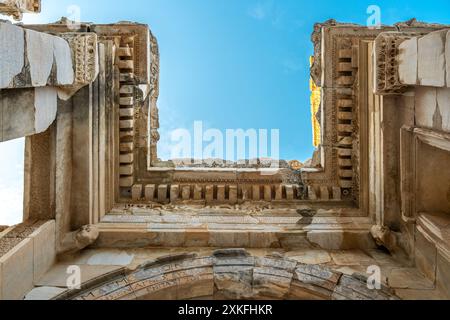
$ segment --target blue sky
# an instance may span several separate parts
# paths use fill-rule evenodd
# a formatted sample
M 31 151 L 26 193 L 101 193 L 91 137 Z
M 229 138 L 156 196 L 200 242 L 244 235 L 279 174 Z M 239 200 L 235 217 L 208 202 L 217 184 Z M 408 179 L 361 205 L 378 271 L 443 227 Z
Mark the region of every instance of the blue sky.
M 125 1 L 105 0 L 42 0 L 43 13 L 36 15 L 26 15 L 25 23 L 42 23 L 54 21 L 70 14 L 67 9 L 76 4 L 81 10 L 81 20 L 108 23 L 125 20 L 148 23 L 159 41 L 161 56 L 161 93 L 159 101 L 161 123 L 162 143 L 167 143 L 170 131 L 179 128 L 191 129 L 195 120 L 202 120 L 206 128 L 229 129 L 280 129 L 280 158 L 306 160 L 313 152 L 309 100 L 309 57 L 312 53 L 310 36 L 314 23 L 333 18 L 339 21 L 365 24 L 368 17 L 366 11 L 369 5 L 375 4 L 381 8 L 382 24 L 390 24 L 415 17 L 426 22 L 450 23 L 450 1 L 446 0 L 425 2 L 420 0 L 398 1 L 373 1 L 357 0 L 353 1 L 253 0 L 129 0 Z M 13 184 L 20 187 L 23 182 L 7 173 L 22 167 L 23 141 L 0 146 L 0 199 L 8 198 Z M 168 149 L 161 147 L 162 156 L 168 157 Z M 16 169 L 6 170 L 1 168 L 8 165 Z

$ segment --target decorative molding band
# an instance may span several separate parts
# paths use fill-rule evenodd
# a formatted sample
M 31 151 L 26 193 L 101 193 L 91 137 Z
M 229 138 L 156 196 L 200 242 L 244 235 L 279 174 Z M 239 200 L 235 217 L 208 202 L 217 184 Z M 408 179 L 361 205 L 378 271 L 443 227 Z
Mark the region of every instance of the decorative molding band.
M 398 57 L 400 44 L 406 40 L 410 39 L 413 36 L 403 32 L 383 32 L 375 40 L 374 52 L 375 66 L 376 69 L 375 74 L 375 93 L 381 95 L 394 94 L 398 94 L 405 90 L 408 87 L 400 82 L 398 69 L 399 65 Z
M 203 184 L 150 184 L 146 185 L 140 184 L 135 184 L 132 188 L 132 201 L 152 202 L 164 204 L 194 204 L 198 205 L 223 204 L 233 205 L 243 203 L 248 201 L 259 202 L 285 202 L 289 203 L 294 202 L 317 201 L 342 201 L 342 190 L 338 187 L 306 187 L 302 185 L 294 184 L 263 184 L 259 183 L 253 184 L 249 183 L 241 184 L 226 184 L 228 183 L 216 184 L 205 183 Z
M 136 36 L 122 36 L 120 39 L 120 46 L 117 52 L 117 66 L 119 70 L 119 123 L 119 132 L 120 144 L 119 151 L 120 179 L 119 183 L 121 188 L 131 188 L 135 181 L 134 176 L 135 172 L 134 167 L 135 157 L 134 153 L 135 147 L 135 74 L 135 60 L 134 49 Z
M 269 202 L 278 201 L 294 201 L 307 200 L 308 192 L 302 185 L 274 184 L 209 184 L 172 184 L 174 185 L 162 184 L 158 185 L 154 184 L 145 185 L 137 184 L 132 187 L 132 201 L 154 202 L 163 204 L 172 203 L 172 204 L 193 202 L 200 205 L 217 204 L 228 204 L 232 205 L 249 201 Z M 315 196 L 315 200 L 322 200 L 326 201 L 335 200 L 332 190 L 326 190 L 321 194 L 314 190 Z
M 94 81 L 97 77 L 99 70 L 98 47 L 98 41 L 96 33 L 64 33 L 60 36 L 67 41 L 71 47 L 74 65 L 75 79 L 73 86 L 84 86 Z
M 151 61 L 150 68 L 150 124 L 149 151 L 149 158 L 150 166 L 158 161 L 157 146 L 160 139 L 159 128 L 160 128 L 159 117 L 159 112 L 157 102 L 159 95 L 159 82 L 160 62 L 159 49 L 157 40 L 155 36 L 150 32 L 150 57 Z

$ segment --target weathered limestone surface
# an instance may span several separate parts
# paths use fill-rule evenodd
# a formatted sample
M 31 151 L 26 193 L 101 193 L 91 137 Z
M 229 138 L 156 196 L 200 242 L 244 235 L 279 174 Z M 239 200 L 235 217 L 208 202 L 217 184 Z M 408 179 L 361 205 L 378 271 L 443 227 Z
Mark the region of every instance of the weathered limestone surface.
M 437 106 L 435 111 L 434 118 L 436 123 L 435 128 L 440 131 L 450 132 L 450 88 L 437 88 Z
M 74 69 L 72 66 L 72 51 L 68 42 L 59 37 L 27 29 L 7 23 L 1 21 L 0 26 L 0 65 L 2 72 L 0 77 L 0 89 L 13 88 L 18 88 L 41 87 L 49 85 L 58 86 L 68 86 L 73 84 L 74 80 Z
M 33 241 L 33 279 L 35 283 L 52 267 L 56 260 L 56 236 L 55 221 L 51 220 L 43 225 L 43 226 L 34 232 L 30 237 Z
M 14 77 L 21 73 L 25 64 L 24 45 L 25 46 L 24 34 L 25 32 L 23 28 L 17 27 L 9 23 L 0 23 L 0 68 L 1 72 L 0 77 L 0 89 L 7 88 L 12 84 Z
M 61 246 L 58 253 L 61 254 L 66 254 L 75 253 L 89 246 L 95 242 L 99 236 L 99 232 L 97 227 L 93 225 L 87 225 L 74 232 L 67 233 L 63 239 L 62 238 Z
M 444 253 L 445 252 L 440 252 L 438 253 L 437 264 L 437 284 L 438 290 L 444 294 L 446 298 L 446 299 L 450 299 L 450 266 L 448 252 Z
M 9 300 L 23 299 L 26 294 L 49 269 L 54 264 L 56 256 L 55 249 L 55 226 L 54 221 L 42 222 L 26 223 L 10 229 L 0 236 L 0 299 Z
M 222 249 L 218 250 L 192 249 L 191 253 L 183 249 L 171 250 L 156 248 L 152 250 L 138 250 L 130 251 L 135 256 L 132 263 L 125 268 L 120 269 L 110 264 L 108 256 L 105 251 L 103 265 L 97 266 L 105 270 L 102 276 L 94 278 L 95 271 L 85 264 L 90 260 L 89 256 L 99 256 L 95 249 L 86 254 L 74 259 L 67 260 L 50 271 L 39 284 L 45 287 L 42 293 L 33 291 L 29 294 L 36 299 L 46 299 L 54 286 L 63 287 L 67 276 L 63 273 L 68 265 L 77 265 L 91 276 L 83 278 L 82 290 L 67 290 L 54 299 L 99 300 L 136 299 L 160 299 L 164 300 L 181 299 L 291 299 L 321 300 L 342 299 L 382 300 L 397 299 L 392 291 L 383 285 L 380 291 L 367 289 L 367 278 L 355 271 L 349 271 L 347 275 L 335 270 L 340 267 L 332 261 L 322 262 L 312 265 L 302 264 L 286 257 L 295 254 L 288 252 L 272 252 L 265 250 Z M 387 266 L 384 255 L 379 253 L 377 263 Z M 402 268 L 394 263 L 382 269 L 387 271 L 393 268 Z M 360 265 L 363 275 L 366 270 L 366 265 L 364 261 Z M 369 256 L 361 256 L 368 260 Z
M 450 88 L 440 88 L 418 87 L 416 90 L 416 124 L 421 127 L 441 131 L 450 132 Z
M 416 111 L 416 124 L 421 127 L 428 128 L 433 128 L 434 123 L 433 119 L 433 115 L 435 114 L 437 102 L 437 89 L 435 88 L 420 87 L 416 89 L 415 101 Z
M 61 294 L 65 291 L 65 289 L 56 287 L 37 287 L 28 293 L 24 300 L 37 301 L 45 301 L 50 300 Z
M 4 256 L 0 258 L 1 272 L 2 270 L 1 278 L 2 300 L 21 300 L 30 289 L 33 288 L 33 241 L 30 239 L 25 239 L 16 246 Z
M 57 106 L 57 89 L 50 87 L 41 87 L 37 88 L 8 90 L 0 90 L 0 108 L 2 116 L 0 119 L 0 141 L 5 141 L 40 133 L 46 131 L 56 118 Z
M 446 36 L 445 51 L 446 69 L 446 79 L 447 87 L 450 87 L 450 32 L 448 32 Z
M 434 178 L 432 170 L 448 163 L 447 137 L 441 135 L 450 125 L 445 73 L 448 36 L 445 30 L 421 36 L 432 30 L 411 22 L 405 26 L 383 28 L 388 33 L 375 40 L 381 31 L 354 26 L 339 26 L 332 21 L 323 26 L 323 43 L 315 43 L 324 59 L 316 63 L 313 72 L 322 63 L 324 106 L 321 111 L 324 141 L 311 162 L 314 167 L 301 172 L 285 166 L 271 177 L 254 168 L 182 168 L 149 167 L 159 139 L 157 110 L 159 55 L 156 41 L 146 26 L 124 23 L 113 25 L 82 24 L 78 33 L 65 33 L 59 37 L 4 24 L 0 40 L 8 43 L 17 39 L 18 46 L 0 47 L 0 53 L 11 60 L 0 78 L 6 89 L 2 90 L 1 139 L 39 132 L 46 130 L 57 116 L 58 122 L 44 134 L 27 139 L 27 175 L 34 177 L 26 185 L 26 217 L 41 215 L 56 219 L 57 227 L 48 225 L 38 235 L 6 236 L 4 254 L 0 254 L 0 295 L 23 298 L 26 288 L 41 286 L 30 293 L 29 298 L 54 298 L 59 292 L 54 288 L 67 286 L 67 266 L 81 265 L 84 285 L 82 292 L 66 292 L 57 298 L 98 299 L 188 299 L 194 298 L 273 299 L 390 299 L 396 297 L 385 287 L 375 292 L 367 289 L 367 266 L 382 266 L 383 283 L 412 296 L 411 290 L 431 290 L 428 284 L 436 281 L 439 292 L 448 292 L 447 254 L 448 226 L 442 216 L 429 218 L 428 211 L 448 212 L 448 176 L 443 169 L 439 178 Z M 412 256 L 418 268 L 408 269 L 374 253 L 376 245 L 370 231 L 376 218 L 380 226 L 397 230 L 395 237 L 406 229 L 423 233 L 423 238 L 413 233 Z M 399 189 L 405 150 L 401 145 L 400 130 L 403 126 L 428 128 L 434 144 L 408 155 L 415 159 L 417 183 L 411 189 Z M 406 223 L 401 217 L 402 190 L 411 191 L 417 206 Z M 368 161 L 373 161 L 374 179 L 380 181 L 373 195 L 368 195 Z M 33 276 L 24 278 L 15 288 L 11 286 L 14 273 L 29 268 Z M 67 31 L 64 23 L 33 28 L 56 33 Z M 382 43 L 377 52 L 379 66 L 372 66 L 373 41 Z M 378 93 L 392 95 L 384 98 L 373 94 L 374 72 L 377 77 Z M 370 196 L 383 204 L 373 210 L 367 207 Z M 426 86 L 399 96 L 395 94 L 416 85 Z M 10 112 L 20 102 L 21 119 Z M 200 255 L 191 254 L 191 247 L 205 247 Z M 57 252 L 61 261 L 47 272 Z M 383 106 L 368 120 L 377 103 Z M 29 133 L 16 132 L 16 127 L 30 129 Z M 372 149 L 373 141 L 379 138 L 381 144 Z M 400 29 L 414 28 L 407 36 Z M 68 101 L 58 103 L 57 94 Z M 120 252 L 101 251 L 111 247 Z M 388 241 L 378 241 L 389 249 Z M 410 138 L 411 150 L 417 147 Z M 253 248 L 251 253 L 238 248 Z
M 406 40 L 399 45 L 399 54 L 398 59 L 399 67 L 399 79 L 402 84 L 412 85 L 416 85 L 418 81 L 418 39 L 415 37 L 411 39 Z
M 423 37 L 418 40 L 418 76 L 420 85 L 425 86 L 444 87 L 446 84 L 446 66 L 445 55 L 446 39 L 448 30 L 433 32 Z
M 416 232 L 415 262 L 417 267 L 431 282 L 437 281 L 436 280 L 437 256 L 437 250 L 435 246 L 431 242 L 427 240 L 421 232 Z

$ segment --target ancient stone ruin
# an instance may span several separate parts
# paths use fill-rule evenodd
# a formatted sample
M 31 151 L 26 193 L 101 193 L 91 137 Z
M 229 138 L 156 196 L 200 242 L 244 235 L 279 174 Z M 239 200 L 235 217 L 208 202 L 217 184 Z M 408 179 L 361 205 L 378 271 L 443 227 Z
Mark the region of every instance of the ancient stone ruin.
M 282 162 L 276 170 L 262 160 L 255 164 L 208 164 L 193 166 L 158 159 L 159 50 L 157 41 L 147 25 L 127 22 L 106 25 L 91 23 L 74 24 L 64 19 L 49 25 L 21 25 L 0 21 L 0 142 L 26 136 L 24 224 L 0 228 L 0 299 L 72 299 L 91 300 L 142 299 L 332 299 L 345 300 L 450 299 L 450 96 L 450 26 L 410 21 L 376 29 L 333 21 L 315 24 L 312 39 L 316 53 L 310 62 L 315 153 L 309 164 Z M 22 12 L 39 12 L 40 0 L 0 0 L 0 11 L 20 20 Z M 79 270 L 80 284 L 74 286 L 73 277 Z M 371 282 L 379 270 L 379 283 Z

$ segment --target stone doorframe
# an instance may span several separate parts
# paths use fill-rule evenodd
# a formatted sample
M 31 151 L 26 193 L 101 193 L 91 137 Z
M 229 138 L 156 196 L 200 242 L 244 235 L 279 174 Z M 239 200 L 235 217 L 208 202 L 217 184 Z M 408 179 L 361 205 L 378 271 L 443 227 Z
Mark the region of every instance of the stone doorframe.
M 297 208 L 307 206 L 327 210 L 329 216 L 374 218 L 368 207 L 369 164 L 368 145 L 368 116 L 366 108 L 370 90 L 368 76 L 370 61 L 367 46 L 383 31 L 397 29 L 393 27 L 384 27 L 379 30 L 370 30 L 362 26 L 339 24 L 333 21 L 316 25 L 313 37 L 316 57 L 312 66 L 312 78 L 321 89 L 323 98 L 318 116 L 322 127 L 321 145 L 316 155 L 318 167 L 297 172 L 285 167 L 272 176 L 259 169 L 177 169 L 152 167 L 156 152 L 158 121 L 157 101 L 159 89 L 159 52 L 156 39 L 145 25 L 125 22 L 109 25 L 81 24 L 77 30 L 70 30 L 62 21 L 56 24 L 25 26 L 36 30 L 55 34 L 91 32 L 97 35 L 99 75 L 93 83 L 81 89 L 68 101 L 59 100 L 57 120 L 46 133 L 26 138 L 26 169 L 25 216 L 36 219 L 57 219 L 57 227 L 61 235 L 89 224 L 97 224 L 118 205 L 156 206 L 177 204 L 210 206 L 249 203 L 258 205 L 267 203 L 276 208 Z M 401 28 L 411 29 L 434 30 L 438 27 L 406 27 Z

